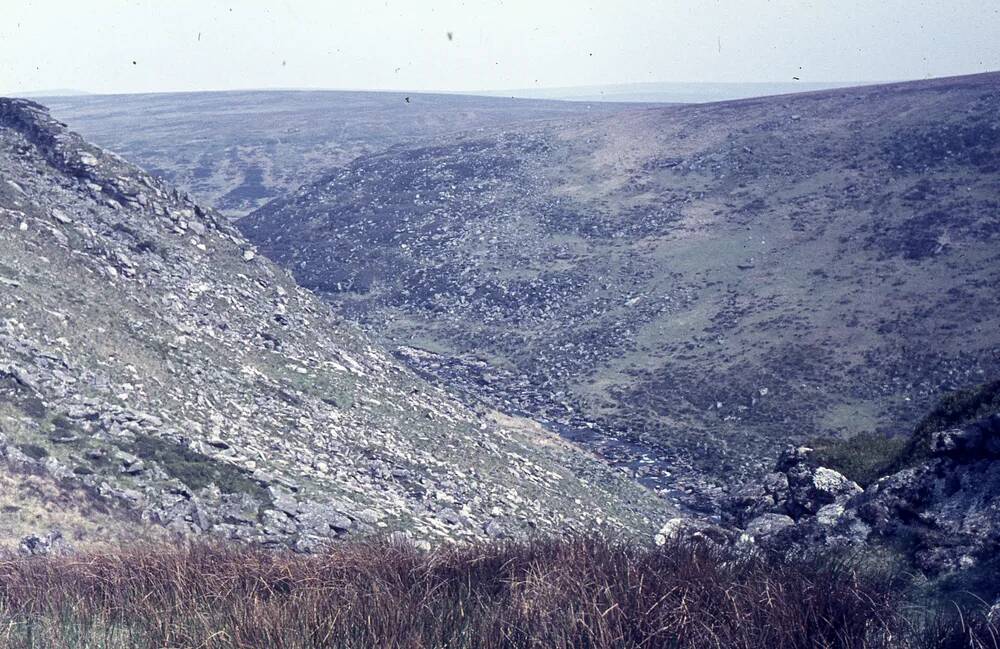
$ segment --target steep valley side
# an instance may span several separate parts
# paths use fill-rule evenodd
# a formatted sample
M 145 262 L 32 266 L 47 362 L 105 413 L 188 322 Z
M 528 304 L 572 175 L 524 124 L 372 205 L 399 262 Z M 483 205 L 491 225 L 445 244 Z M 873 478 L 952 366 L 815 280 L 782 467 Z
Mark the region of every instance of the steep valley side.
M 5 487 L 0 542 L 7 547 L 27 533 L 47 536 L 56 528 L 75 545 L 145 536 L 206 535 L 309 550 L 334 539 L 395 533 L 418 544 L 500 537 L 530 533 L 566 534 L 599 528 L 646 537 L 673 508 L 597 459 L 526 422 L 470 406 L 422 380 L 262 255 L 219 213 L 73 133 L 33 101 L 0 99 L 0 481 Z

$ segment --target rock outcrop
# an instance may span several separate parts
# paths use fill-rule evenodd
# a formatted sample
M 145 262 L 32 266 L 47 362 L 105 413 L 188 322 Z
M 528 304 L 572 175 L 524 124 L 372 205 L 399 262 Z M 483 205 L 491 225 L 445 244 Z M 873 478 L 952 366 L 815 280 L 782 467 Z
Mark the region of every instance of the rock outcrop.
M 787 553 L 804 553 L 876 543 L 888 545 L 906 554 L 918 568 L 929 574 L 972 568 L 1000 554 L 1000 412 L 962 426 L 931 433 L 926 459 L 876 481 L 864 490 L 837 472 L 817 465 L 810 449 L 802 447 L 787 450 L 764 481 L 734 493 L 726 506 L 726 521 L 742 529 L 762 546 Z

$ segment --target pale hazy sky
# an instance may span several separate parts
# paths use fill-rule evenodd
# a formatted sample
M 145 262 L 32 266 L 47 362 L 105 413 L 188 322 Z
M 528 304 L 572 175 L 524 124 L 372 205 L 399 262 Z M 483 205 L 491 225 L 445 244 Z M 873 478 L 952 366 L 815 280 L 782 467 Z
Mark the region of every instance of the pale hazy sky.
M 900 80 L 1000 70 L 1000 0 L 832 0 L 827 2 L 780 0 L 535 0 L 423 1 L 161 0 L 3 0 L 0 15 L 0 94 L 52 89 L 78 89 L 94 93 L 284 87 L 458 91 L 676 81 L 858 81 Z

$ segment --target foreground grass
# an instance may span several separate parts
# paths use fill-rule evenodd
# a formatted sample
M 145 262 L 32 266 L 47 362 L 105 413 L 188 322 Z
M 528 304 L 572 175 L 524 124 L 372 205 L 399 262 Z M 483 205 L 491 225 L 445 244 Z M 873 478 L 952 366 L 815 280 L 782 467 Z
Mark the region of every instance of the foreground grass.
M 761 556 L 729 561 L 707 548 L 689 545 L 643 548 L 592 539 L 459 546 L 424 554 L 402 546 L 376 542 L 339 545 L 320 555 L 307 556 L 230 546 L 144 547 L 74 556 L 0 559 L 0 646 L 103 649 L 146 648 L 463 648 L 524 647 L 553 648 L 833 648 L 945 646 L 910 643 L 892 580 L 859 574 L 843 564 L 772 563 Z M 960 637 L 943 626 L 939 637 Z

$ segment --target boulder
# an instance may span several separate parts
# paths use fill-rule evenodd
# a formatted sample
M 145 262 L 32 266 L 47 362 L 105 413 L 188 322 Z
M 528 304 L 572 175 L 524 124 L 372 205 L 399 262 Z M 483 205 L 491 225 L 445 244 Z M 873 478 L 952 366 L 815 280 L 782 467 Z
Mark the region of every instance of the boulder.
M 58 552 L 63 552 L 69 550 L 68 546 L 64 541 L 62 533 L 57 530 L 52 530 L 48 534 L 42 535 L 29 535 L 22 538 L 18 546 L 18 552 L 25 555 L 32 556 L 42 556 Z
M 678 517 L 668 520 L 654 536 L 655 545 L 662 546 L 671 541 L 692 542 L 704 542 L 714 546 L 723 547 L 734 545 L 739 537 L 739 533 L 708 521 L 699 519 Z
M 795 525 L 795 521 L 787 515 L 774 513 L 766 513 L 755 518 L 745 525 L 745 532 L 756 539 L 765 538 L 770 537 L 790 527 Z
M 863 491 L 860 486 L 835 470 L 824 467 L 813 467 L 805 462 L 789 466 L 786 473 L 789 483 L 789 500 L 785 508 L 787 513 L 797 519 L 805 515 L 814 515 L 825 505 L 836 503 L 842 504 Z

